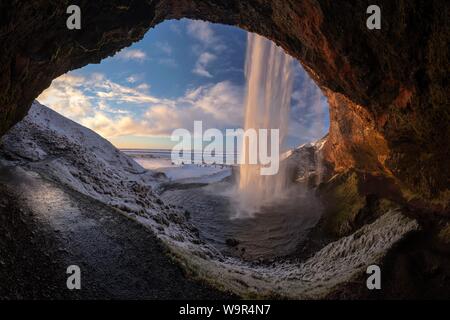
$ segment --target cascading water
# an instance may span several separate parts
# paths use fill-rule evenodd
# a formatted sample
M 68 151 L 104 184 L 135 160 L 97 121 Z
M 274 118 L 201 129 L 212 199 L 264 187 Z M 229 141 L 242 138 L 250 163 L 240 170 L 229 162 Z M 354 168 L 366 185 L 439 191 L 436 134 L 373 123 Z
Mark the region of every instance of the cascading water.
M 247 37 L 247 43 L 246 64 L 245 68 L 246 76 L 245 125 L 245 129 L 279 129 L 279 151 L 283 151 L 283 144 L 288 132 L 288 124 L 293 84 L 293 59 L 271 41 L 258 35 L 249 33 Z M 260 164 L 253 165 L 245 163 L 240 165 L 239 188 L 239 206 L 242 212 L 250 214 L 258 211 L 262 204 L 270 202 L 280 196 L 286 186 L 286 170 L 281 162 L 277 175 L 260 175 Z M 248 146 L 244 140 L 243 147 L 243 155 Z

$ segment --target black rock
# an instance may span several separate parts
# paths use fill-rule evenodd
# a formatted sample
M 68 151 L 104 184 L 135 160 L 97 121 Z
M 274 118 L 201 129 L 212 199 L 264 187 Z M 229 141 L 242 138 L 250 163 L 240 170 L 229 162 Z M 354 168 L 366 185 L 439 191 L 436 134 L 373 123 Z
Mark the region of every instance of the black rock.
M 231 247 L 235 247 L 241 243 L 236 239 L 232 238 L 228 238 L 230 239 L 226 239 L 225 244 L 226 242 L 226 245 Z

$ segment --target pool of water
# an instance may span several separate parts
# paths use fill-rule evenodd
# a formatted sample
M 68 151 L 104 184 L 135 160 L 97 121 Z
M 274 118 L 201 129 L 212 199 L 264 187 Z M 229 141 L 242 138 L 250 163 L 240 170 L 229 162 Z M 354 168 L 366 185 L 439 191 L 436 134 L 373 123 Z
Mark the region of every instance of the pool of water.
M 300 186 L 296 186 L 287 191 L 284 197 L 262 207 L 261 211 L 244 218 L 235 218 L 238 210 L 238 196 L 231 182 L 221 182 L 206 186 L 186 189 L 170 190 L 164 192 L 162 196 L 164 200 L 170 203 L 183 206 L 189 213 L 191 222 L 197 227 L 201 238 L 207 241 L 226 254 L 237 256 L 246 260 L 268 260 L 278 257 L 288 256 L 294 252 L 302 242 L 306 240 L 308 232 L 318 221 L 322 212 L 322 208 L 319 202 L 312 193 Z

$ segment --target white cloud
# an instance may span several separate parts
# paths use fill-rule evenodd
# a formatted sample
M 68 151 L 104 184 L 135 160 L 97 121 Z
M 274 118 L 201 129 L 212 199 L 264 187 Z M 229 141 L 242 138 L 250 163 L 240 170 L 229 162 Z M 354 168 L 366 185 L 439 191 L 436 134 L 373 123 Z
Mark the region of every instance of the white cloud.
M 87 81 L 86 84 L 87 85 L 86 90 L 90 90 L 95 89 L 95 95 L 99 98 L 105 100 L 112 101 L 120 103 L 132 103 L 136 104 L 155 103 L 159 103 L 161 100 L 158 98 L 150 95 L 146 92 L 150 87 L 146 84 L 141 84 L 134 88 L 125 86 L 114 82 L 107 79 L 100 79 L 100 81 L 96 80 Z
M 124 49 L 115 55 L 115 58 L 127 61 L 131 60 L 135 60 L 139 62 L 141 62 L 147 59 L 147 56 L 145 52 L 139 49 Z
M 164 53 L 168 55 L 171 55 L 172 53 L 172 48 L 169 44 L 169 43 L 165 41 L 166 42 L 156 42 L 155 44 L 158 49 Z
M 150 86 L 149 85 L 145 83 L 143 83 L 139 84 L 137 87 L 136 85 L 136 89 L 140 91 L 147 92 L 150 88 Z
M 110 107 L 107 103 L 103 101 L 99 101 L 97 105 L 98 109 L 102 111 L 114 114 L 128 114 L 131 113 L 127 110 L 126 110 L 115 108 Z
M 88 127 L 107 138 L 127 135 L 148 136 L 169 136 L 174 129 L 181 128 L 192 130 L 194 120 L 203 120 L 205 128 L 212 127 L 221 129 L 241 127 L 243 114 L 243 88 L 227 81 L 201 86 L 188 91 L 183 96 L 173 99 L 162 99 L 149 94 L 149 85 L 141 84 L 135 87 L 129 87 L 113 82 L 101 74 L 93 74 L 84 77 L 67 74 L 56 79 L 48 89 L 42 93 L 38 100 L 42 103 L 70 118 Z M 128 108 L 118 108 L 122 104 Z
M 92 109 L 90 98 L 84 94 L 83 87 L 86 80 L 84 77 L 66 74 L 54 80 L 49 88 L 42 93 L 38 98 L 40 102 L 46 105 L 51 105 L 54 110 L 70 118 L 76 118 L 84 116 Z
M 150 107 L 145 114 L 146 121 L 153 134 L 166 135 L 170 135 L 173 130 L 179 128 L 185 128 L 191 131 L 195 120 L 202 120 L 205 128 L 217 128 L 221 129 L 230 128 L 238 128 L 242 126 L 243 116 L 243 88 L 235 85 L 228 81 L 224 81 L 213 85 L 205 85 L 186 92 L 185 95 L 177 99 L 170 104 L 158 104 Z
M 135 120 L 131 116 L 127 116 L 111 117 L 103 112 L 94 112 L 96 113 L 92 116 L 81 119 L 80 123 L 85 126 L 95 131 L 104 137 L 109 138 L 118 136 L 123 135 L 132 135 L 146 130 L 144 126 L 145 124 Z
M 216 55 L 211 52 L 218 53 L 225 51 L 226 47 L 221 40 L 215 33 L 211 26 L 211 23 L 203 21 L 193 20 L 187 21 L 187 33 L 192 37 L 198 40 L 202 45 L 194 45 L 192 48 L 194 53 L 199 54 L 198 59 L 192 72 L 200 76 L 207 77 L 211 78 L 213 75 L 207 69 L 207 65 L 212 61 L 216 59 Z
M 203 52 L 199 57 L 197 61 L 193 70 L 193 74 L 194 73 L 198 75 L 211 78 L 212 74 L 206 69 L 209 63 L 213 61 L 217 58 L 215 55 L 208 52 Z
M 221 38 L 217 36 L 212 27 L 213 24 L 209 22 L 196 20 L 189 20 L 187 23 L 187 34 L 200 42 L 203 46 L 203 47 L 216 52 L 221 52 L 227 48 Z
M 210 23 L 204 21 L 194 20 L 190 20 L 187 24 L 187 31 L 189 35 L 195 38 L 204 44 L 209 46 L 215 44 L 219 41 L 215 34 L 210 25 Z
M 82 124 L 90 128 L 108 138 L 125 135 L 148 136 L 170 136 L 173 130 L 180 128 L 192 129 L 195 120 L 202 120 L 205 128 L 234 128 L 242 126 L 243 106 L 243 89 L 228 82 L 221 82 L 214 85 L 203 86 L 187 92 L 184 96 L 174 100 L 167 100 L 162 103 L 151 105 L 141 117 L 121 116 L 116 117 L 108 115 L 104 113 L 96 113 L 94 116 L 82 119 Z
M 147 83 L 142 83 L 134 87 L 125 86 L 114 82 L 106 78 L 103 74 L 98 73 L 94 73 L 88 76 L 78 76 L 71 74 L 66 74 L 54 80 L 49 88 L 42 93 L 37 99 L 45 105 L 47 105 L 63 115 L 72 119 L 78 121 L 97 110 L 113 113 L 122 114 L 128 112 L 122 109 L 110 107 L 109 103 L 133 105 L 141 107 L 146 106 L 150 103 L 159 103 L 163 100 L 153 96 L 148 93 L 150 87 Z
M 138 73 L 140 74 L 132 74 L 130 75 L 125 79 L 128 83 L 133 84 L 134 84 L 143 80 L 144 78 L 144 74 L 142 73 Z
M 127 76 L 126 81 L 130 83 L 134 83 L 138 81 L 138 79 L 134 76 L 133 75 L 128 77 Z

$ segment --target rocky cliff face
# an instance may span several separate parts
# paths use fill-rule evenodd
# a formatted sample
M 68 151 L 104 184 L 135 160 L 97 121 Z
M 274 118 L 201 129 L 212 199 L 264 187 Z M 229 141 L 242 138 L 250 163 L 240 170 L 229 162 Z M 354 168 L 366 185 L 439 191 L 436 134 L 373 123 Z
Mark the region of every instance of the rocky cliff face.
M 424 199 L 425 203 L 434 203 L 436 211 L 444 211 L 448 205 L 449 193 L 449 153 L 450 120 L 448 75 L 450 67 L 449 56 L 450 28 L 448 21 L 450 6 L 446 0 L 377 0 L 382 12 L 382 30 L 370 30 L 366 29 L 366 10 L 371 1 L 296 0 L 166 0 L 128 1 L 124 0 L 92 1 L 75 1 L 82 9 L 82 30 L 69 31 L 66 27 L 68 1 L 37 0 L 33 1 L 2 1 L 0 8 L 0 136 L 25 115 L 32 102 L 57 76 L 90 63 L 95 63 L 140 39 L 148 29 L 166 19 L 187 17 L 234 25 L 262 35 L 274 41 L 302 63 L 330 99 L 331 125 L 329 138 L 324 148 L 324 156 L 328 166 L 337 173 L 352 168 L 394 176 L 406 188 Z

